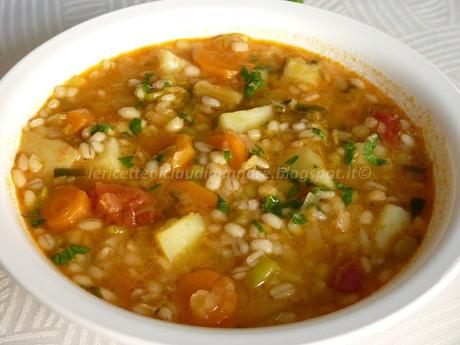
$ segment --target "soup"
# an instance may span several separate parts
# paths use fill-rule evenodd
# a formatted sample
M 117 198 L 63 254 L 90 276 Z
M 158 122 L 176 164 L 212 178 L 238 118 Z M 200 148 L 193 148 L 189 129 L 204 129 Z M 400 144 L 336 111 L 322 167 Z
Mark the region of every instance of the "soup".
M 338 63 L 299 48 L 252 39 L 239 33 L 201 39 L 181 40 L 139 49 L 104 61 L 57 87 L 43 108 L 25 125 L 12 174 L 21 210 L 30 235 L 58 270 L 90 293 L 113 304 L 152 318 L 207 327 L 259 327 L 309 319 L 346 307 L 375 292 L 406 266 L 421 244 L 431 218 L 434 190 L 431 163 L 421 131 L 392 100 L 370 83 Z

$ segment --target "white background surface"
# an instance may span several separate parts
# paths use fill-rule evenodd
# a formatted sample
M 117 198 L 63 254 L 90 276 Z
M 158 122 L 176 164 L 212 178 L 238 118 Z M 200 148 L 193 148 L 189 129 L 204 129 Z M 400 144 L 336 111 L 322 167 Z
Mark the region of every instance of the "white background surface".
M 414 48 L 437 66 L 460 88 L 460 0 L 305 0 L 308 4 L 337 12 L 364 22 L 390 34 Z M 141 0 L 0 0 L 0 77 L 19 59 L 35 47 L 61 31 L 87 19 L 119 8 L 149 1 Z M 56 345 L 60 344 L 73 345 L 115 345 L 120 344 L 115 340 L 107 339 L 54 312 L 33 297 L 10 277 L 0 264 L 0 344 L 29 345 Z M 379 332 L 368 338 L 356 340 L 354 344 L 368 344 L 377 345 L 460 344 L 460 276 L 448 288 L 415 315 L 408 318 L 392 329 Z

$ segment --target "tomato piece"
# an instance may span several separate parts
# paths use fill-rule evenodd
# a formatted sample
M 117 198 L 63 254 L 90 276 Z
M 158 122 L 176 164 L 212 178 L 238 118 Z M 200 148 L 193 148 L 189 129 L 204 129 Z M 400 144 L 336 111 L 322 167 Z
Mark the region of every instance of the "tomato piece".
M 360 291 L 362 287 L 364 279 L 364 272 L 361 265 L 360 261 L 354 258 L 353 259 L 349 259 L 337 265 L 335 271 L 329 284 L 330 287 L 335 290 L 342 293 L 356 293 Z
M 373 116 L 374 117 L 385 125 L 385 130 L 383 134 L 382 134 L 384 139 L 391 144 L 395 143 L 399 132 L 401 128 L 400 119 L 394 115 L 383 111 L 375 110 Z
M 114 184 L 109 184 L 97 182 L 94 189 L 90 193 L 97 214 L 108 222 L 129 227 L 134 227 L 153 223 L 161 219 L 162 217 L 159 201 L 152 195 L 139 188 Z
M 88 195 L 82 190 L 71 184 L 54 187 L 50 192 L 48 197 L 44 202 L 42 208 L 42 213 L 46 221 L 46 227 L 53 231 L 60 232 L 68 230 L 72 225 L 88 216 L 91 211 L 91 204 Z
M 176 290 L 173 295 L 173 299 L 177 304 L 179 308 L 179 318 L 181 322 L 195 325 L 217 327 L 224 327 L 230 325 L 232 315 L 236 312 L 237 302 L 236 288 L 232 279 L 208 269 L 203 269 L 198 271 L 186 274 L 179 281 Z

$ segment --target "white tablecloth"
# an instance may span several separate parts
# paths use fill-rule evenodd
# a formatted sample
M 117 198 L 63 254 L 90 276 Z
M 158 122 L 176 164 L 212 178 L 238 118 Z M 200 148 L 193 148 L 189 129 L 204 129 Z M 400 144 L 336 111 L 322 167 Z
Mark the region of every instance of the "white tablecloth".
M 305 3 L 349 16 L 382 30 L 411 46 L 435 64 L 460 88 L 460 0 L 306 0 Z M 149 0 L 0 0 L 0 77 L 4 74 L 15 62 L 35 47 L 61 31 L 92 17 L 123 7 L 145 2 Z M 19 345 L 61 344 L 70 345 L 113 345 L 120 344 L 114 339 L 108 339 L 55 312 L 32 296 L 12 279 L 0 264 L 0 344 Z M 366 344 L 381 345 L 460 344 L 460 276 L 448 288 L 415 315 L 408 318 L 392 329 L 381 331 L 368 338 L 356 340 L 354 344 Z

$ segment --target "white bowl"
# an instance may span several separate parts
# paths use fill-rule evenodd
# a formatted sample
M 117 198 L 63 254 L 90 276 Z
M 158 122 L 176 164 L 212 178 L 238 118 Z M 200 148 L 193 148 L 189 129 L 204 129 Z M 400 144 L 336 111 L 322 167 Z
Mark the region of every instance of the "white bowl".
M 127 344 L 150 344 L 154 343 L 199 345 L 216 344 L 290 344 L 350 341 L 358 333 L 363 334 L 397 321 L 420 305 L 447 284 L 458 270 L 460 234 L 459 214 L 450 212 L 459 209 L 458 192 L 454 174 L 460 166 L 449 157 L 459 157 L 460 141 L 460 97 L 454 86 L 435 68 L 419 55 L 398 41 L 376 30 L 347 18 L 317 9 L 285 1 L 247 0 L 216 1 L 212 0 L 173 0 L 145 4 L 110 13 L 77 26 L 54 38 L 35 50 L 15 66 L 0 82 L 0 239 L 0 259 L 7 269 L 33 294 L 62 313 Z M 424 128 L 433 158 L 438 186 L 434 214 L 429 235 L 409 268 L 372 296 L 348 308 L 316 319 L 283 326 L 253 329 L 206 329 L 168 323 L 139 316 L 96 299 L 69 281 L 42 256 L 23 229 L 21 217 L 16 205 L 10 174 L 21 128 L 39 108 L 56 86 L 101 60 L 135 48 L 178 38 L 206 36 L 230 32 L 242 32 L 254 37 L 273 40 L 304 47 L 340 61 L 345 65 L 364 75 L 391 96 Z M 437 125 L 431 124 L 431 116 Z

